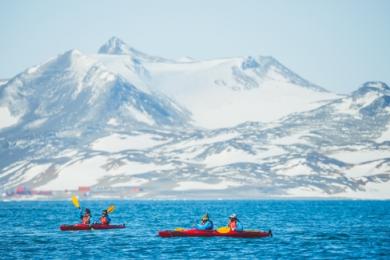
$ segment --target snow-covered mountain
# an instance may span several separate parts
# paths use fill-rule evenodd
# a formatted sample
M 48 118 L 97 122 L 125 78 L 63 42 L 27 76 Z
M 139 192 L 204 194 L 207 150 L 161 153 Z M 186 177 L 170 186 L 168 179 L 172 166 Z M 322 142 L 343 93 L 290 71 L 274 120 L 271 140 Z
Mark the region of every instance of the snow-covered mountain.
M 246 121 L 273 121 L 290 113 L 302 111 L 317 107 L 322 101 L 336 98 L 337 96 L 314 84 L 302 78 L 284 66 L 272 57 L 267 56 L 227 58 L 201 61 L 180 59 L 175 61 L 145 54 L 130 47 L 122 41 L 114 37 L 101 47 L 99 51 L 100 54 L 111 54 L 107 56 L 101 55 L 96 57 L 112 70 L 126 74 L 129 57 L 139 65 L 142 79 L 153 89 L 170 97 L 189 110 L 196 125 L 211 129 L 213 128 L 233 126 Z
M 108 69 L 97 59 L 83 54 L 76 50 L 71 50 L 39 66 L 32 67 L 8 81 L 0 90 L 0 106 L 2 113 L 1 118 L 7 118 L 0 127 L 7 127 L 16 124 L 14 128 L 8 130 L 14 132 L 26 131 L 30 132 L 37 130 L 41 131 L 96 127 L 111 125 L 115 127 L 134 127 L 139 125 L 154 126 L 171 125 L 184 126 L 189 118 L 189 113 L 167 97 L 153 93 L 141 85 L 140 87 L 133 85 L 136 80 L 131 81 Z M 135 74 L 136 69 L 134 64 L 129 64 L 129 74 Z
M 180 124 L 189 119 L 196 126 L 211 128 L 233 126 L 246 121 L 272 121 L 291 113 L 308 110 L 319 106 L 325 101 L 338 97 L 307 81 L 285 67 L 272 57 L 245 57 L 200 61 L 176 61 L 146 54 L 130 47 L 118 38 L 113 37 L 99 49 L 99 54 L 86 55 L 77 50 L 71 50 L 41 65 L 32 67 L 7 82 L 0 94 L 0 112 L 1 117 L 0 128 L 8 127 L 19 123 L 41 124 L 55 114 L 62 120 L 61 125 L 55 122 L 51 125 L 61 126 L 72 121 L 92 123 L 87 118 L 94 120 L 99 113 L 99 124 L 117 120 L 107 112 L 112 110 L 115 102 L 119 102 L 114 96 L 133 91 L 137 92 L 138 100 L 130 99 L 134 103 L 128 106 L 121 105 L 120 114 L 131 114 L 139 121 L 149 124 L 162 123 L 157 121 L 168 119 Z M 76 119 L 69 108 L 74 111 L 85 111 L 89 116 L 78 114 L 83 120 Z M 142 103 L 141 95 L 150 95 L 146 98 L 154 104 L 149 107 Z M 158 114 L 164 110 L 168 116 Z M 100 118 L 104 113 L 108 118 Z M 111 107 L 104 107 L 104 102 Z M 60 108 L 66 105 L 67 109 Z M 27 115 L 30 110 L 33 114 Z M 58 113 L 58 109 L 64 113 Z
M 164 198 L 191 197 L 259 197 L 284 196 L 390 198 L 390 88 L 383 82 L 367 82 L 354 92 L 345 96 L 336 95 L 302 78 L 271 57 L 264 56 L 233 58 L 199 61 L 193 59 L 175 60 L 149 55 L 130 47 L 118 38 L 113 37 L 99 49 L 99 54 L 86 55 L 76 50 L 69 51 L 41 65 L 32 67 L 0 85 L 0 191 L 7 191 L 21 185 L 40 190 L 58 190 L 57 196 L 64 196 L 64 190 L 77 190 L 79 186 L 91 186 L 98 196 L 134 196 L 127 193 L 129 187 L 141 187 L 143 191 L 135 196 Z

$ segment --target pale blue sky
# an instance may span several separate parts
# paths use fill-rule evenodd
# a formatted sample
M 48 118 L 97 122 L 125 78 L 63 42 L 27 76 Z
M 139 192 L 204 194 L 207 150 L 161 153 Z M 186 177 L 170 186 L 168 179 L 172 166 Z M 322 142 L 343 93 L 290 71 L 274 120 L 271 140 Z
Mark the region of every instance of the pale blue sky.
M 135 48 L 148 53 L 170 58 L 189 56 L 199 59 L 248 55 L 272 55 L 285 65 L 305 78 L 330 90 L 342 93 L 354 90 L 362 83 L 369 80 L 380 80 L 390 84 L 390 1 L 382 0 L 299 0 L 281 1 L 239 0 L 235 1 L 223 0 L 196 0 L 190 1 L 178 0 L 110 1 L 106 0 L 94 1 L 65 0 L 61 1 L 44 1 L 0 0 L 0 78 L 10 78 L 30 66 L 41 63 L 49 58 L 72 48 L 76 48 L 86 53 L 93 53 L 111 36 L 118 36 Z

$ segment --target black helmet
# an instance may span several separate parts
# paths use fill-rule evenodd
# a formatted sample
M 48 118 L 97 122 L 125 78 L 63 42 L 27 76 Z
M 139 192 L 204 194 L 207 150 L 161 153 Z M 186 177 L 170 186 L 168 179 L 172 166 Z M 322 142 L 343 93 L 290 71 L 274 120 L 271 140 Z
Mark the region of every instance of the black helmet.
M 90 213 L 91 212 L 89 208 L 86 208 L 85 211 L 86 213 Z

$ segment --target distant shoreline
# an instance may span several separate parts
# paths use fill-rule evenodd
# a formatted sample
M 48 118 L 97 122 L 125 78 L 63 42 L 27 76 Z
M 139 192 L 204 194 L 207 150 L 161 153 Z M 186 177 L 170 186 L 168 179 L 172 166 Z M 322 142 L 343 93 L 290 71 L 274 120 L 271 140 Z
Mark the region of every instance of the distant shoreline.
M 257 198 L 116 198 L 82 198 L 83 201 L 168 201 L 166 202 L 173 201 L 390 201 L 390 198 L 360 198 L 338 197 L 326 197 L 328 198 L 320 197 L 279 197 Z M 36 202 L 59 202 L 61 201 L 65 202 L 71 200 L 62 198 L 54 199 L 41 198 L 37 199 L 23 198 L 17 199 L 0 199 L 0 202 L 29 202 L 27 201 Z

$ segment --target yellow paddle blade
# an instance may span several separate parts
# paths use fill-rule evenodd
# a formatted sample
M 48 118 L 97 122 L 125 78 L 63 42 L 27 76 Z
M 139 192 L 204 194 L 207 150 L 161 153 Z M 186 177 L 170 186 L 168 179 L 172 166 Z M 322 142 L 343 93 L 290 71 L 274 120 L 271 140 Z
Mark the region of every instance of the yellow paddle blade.
M 73 204 L 76 208 L 80 208 L 80 204 L 78 198 L 74 195 L 73 194 L 71 199 Z
M 219 227 L 217 230 L 217 232 L 222 233 L 229 233 L 230 232 L 230 228 L 226 226 L 222 227 Z
M 175 231 L 184 231 L 186 229 L 182 228 L 175 228 Z
M 107 208 L 107 212 L 110 213 L 114 212 L 115 208 L 115 205 L 111 205 Z

